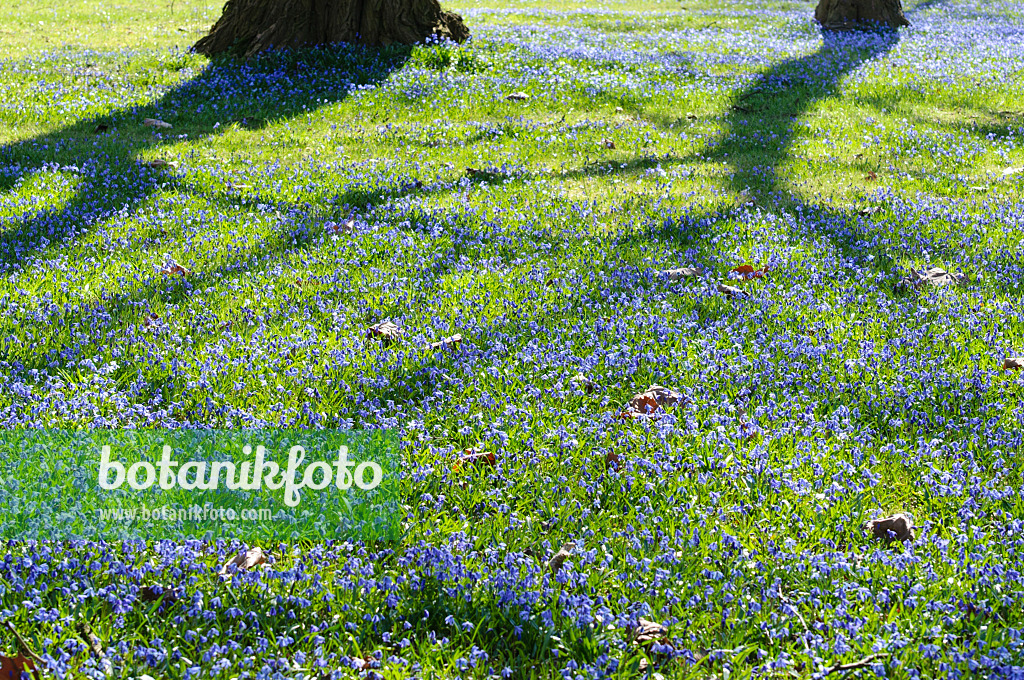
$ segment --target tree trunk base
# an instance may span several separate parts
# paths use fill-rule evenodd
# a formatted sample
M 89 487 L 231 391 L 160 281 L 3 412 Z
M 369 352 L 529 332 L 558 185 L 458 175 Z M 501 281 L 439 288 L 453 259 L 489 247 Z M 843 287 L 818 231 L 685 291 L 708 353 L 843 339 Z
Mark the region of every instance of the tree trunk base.
M 835 30 L 862 28 L 880 24 L 893 28 L 910 25 L 903 12 L 900 0 L 819 0 L 814 17 L 823 28 Z
M 246 58 L 267 50 L 343 42 L 369 45 L 414 44 L 431 37 L 451 39 L 459 43 L 469 38 L 469 31 L 458 14 L 441 10 L 438 0 L 227 0 L 220 18 L 208 34 L 192 46 L 195 52 L 211 57 L 219 54 L 230 53 Z

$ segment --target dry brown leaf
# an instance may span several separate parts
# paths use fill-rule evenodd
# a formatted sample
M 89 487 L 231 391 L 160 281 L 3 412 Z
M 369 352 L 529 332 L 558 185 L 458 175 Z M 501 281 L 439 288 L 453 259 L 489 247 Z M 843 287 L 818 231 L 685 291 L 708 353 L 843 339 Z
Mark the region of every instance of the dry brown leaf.
M 184 276 L 190 273 L 191 271 L 172 261 L 163 266 L 159 271 L 159 273 L 165 276 L 172 276 L 177 275 Z
M 219 575 L 229 575 L 234 571 L 244 571 L 265 563 L 268 559 L 260 547 L 254 547 L 245 552 L 239 554 L 223 565 L 219 572 Z
M 20 680 L 23 678 L 35 678 L 39 677 L 32 659 L 19 654 L 14 656 L 0 656 L 0 680 Z
M 607 139 L 602 139 L 602 146 L 606 149 L 615 149 L 616 147 L 614 141 Z
M 612 450 L 608 450 L 605 455 L 605 462 L 607 466 L 617 467 L 620 457 L 616 451 Z
M 190 273 L 188 270 L 176 262 L 169 262 L 160 268 L 160 273 L 164 274 L 167 277 L 174 277 L 174 275 L 178 275 L 183 278 L 185 274 Z
M 383 344 L 387 345 L 400 340 L 401 333 L 397 325 L 389 321 L 385 321 L 373 325 L 369 327 L 366 334 L 368 339 L 380 339 Z
M 936 266 L 920 270 L 913 270 L 897 284 L 899 288 L 917 289 L 927 285 L 939 287 L 950 285 L 960 285 L 969 282 L 968 274 L 949 272 Z
M 877 179 L 877 175 L 874 171 L 870 171 L 865 175 L 864 179 L 868 181 L 876 181 Z
M 145 126 L 151 127 L 159 129 L 170 129 L 174 126 L 166 122 L 159 119 L 149 118 L 145 118 L 142 123 Z
M 549 569 L 556 574 L 561 568 L 566 560 L 570 557 L 576 546 L 575 542 L 568 542 L 562 546 L 560 550 L 549 560 L 548 565 Z
M 717 286 L 717 290 L 725 295 L 730 298 L 737 297 L 743 297 L 744 295 L 743 291 L 737 287 L 731 286 L 725 284 L 719 283 Z
M 456 472 L 469 467 L 492 466 L 496 465 L 497 456 L 492 452 L 472 448 L 464 450 L 463 454 L 452 464 L 452 470 Z
M 745 264 L 732 268 L 730 271 L 741 275 L 745 279 L 752 279 L 766 276 L 769 268 L 765 266 L 760 269 L 756 269 L 751 265 Z
M 888 540 L 899 540 L 901 541 L 914 540 L 913 524 L 910 518 L 904 514 L 898 514 L 892 516 L 869 521 L 867 525 L 868 530 L 872 533 L 873 537 Z M 893 532 L 894 536 L 890 539 L 889 532 Z
M 430 343 L 428 347 L 431 350 L 438 350 L 440 349 L 453 351 L 458 349 L 460 347 L 462 340 L 461 334 L 455 334 L 455 335 L 448 337 L 436 342 Z
M 506 96 L 505 99 L 511 101 L 524 101 L 529 99 L 531 96 L 524 92 L 515 92 Z
M 1024 357 L 1005 357 L 1003 364 L 1003 370 L 1009 370 L 1020 369 L 1024 368 Z
M 165 604 L 172 604 L 179 599 L 178 589 L 170 588 L 157 585 L 148 585 L 140 588 L 138 598 L 142 602 L 147 603 L 161 600 Z M 0 680 L 4 680 L 1 675 Z
M 325 231 L 330 235 L 350 234 L 354 232 L 355 228 L 355 220 L 350 220 L 341 223 L 329 222 L 325 223 Z
M 587 394 L 592 394 L 596 387 L 595 383 L 588 377 L 582 373 L 576 373 L 569 381 Z
M 703 273 L 697 268 L 683 267 L 674 269 L 664 270 L 659 274 L 667 278 L 671 281 L 678 281 L 690 278 L 697 278 Z
M 641 618 L 638 623 L 637 627 L 632 630 L 630 637 L 634 643 L 643 645 L 662 640 L 666 638 L 669 632 L 667 628 L 661 624 Z
M 645 392 L 635 395 L 628 403 L 625 411 L 621 415 L 628 418 L 635 418 L 662 414 L 664 407 L 687 403 L 687 399 L 681 394 L 669 388 L 657 385 L 651 385 Z

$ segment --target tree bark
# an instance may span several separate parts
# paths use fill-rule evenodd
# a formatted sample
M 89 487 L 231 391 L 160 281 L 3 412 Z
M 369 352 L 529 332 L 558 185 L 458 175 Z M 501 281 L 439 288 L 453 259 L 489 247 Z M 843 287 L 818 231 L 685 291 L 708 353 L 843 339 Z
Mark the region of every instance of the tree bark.
M 815 18 L 826 29 L 846 29 L 870 26 L 872 24 L 883 24 L 893 28 L 910 25 L 903 12 L 900 0 L 819 0 L 815 13 Z
M 392 43 L 413 44 L 432 36 L 461 42 L 469 38 L 469 31 L 458 14 L 441 10 L 438 0 L 227 0 L 220 18 L 208 34 L 194 45 L 193 50 L 208 57 L 229 52 L 247 58 L 265 50 L 342 42 L 370 45 L 387 45 Z

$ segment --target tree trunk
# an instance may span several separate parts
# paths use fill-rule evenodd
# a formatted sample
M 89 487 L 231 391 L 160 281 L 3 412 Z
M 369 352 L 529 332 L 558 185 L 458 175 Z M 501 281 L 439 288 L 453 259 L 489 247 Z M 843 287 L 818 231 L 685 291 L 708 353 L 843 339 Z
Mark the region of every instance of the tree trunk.
M 194 45 L 193 50 L 207 56 L 230 52 L 246 58 L 269 49 L 347 42 L 369 45 L 387 45 L 393 43 L 414 44 L 432 36 L 463 42 L 469 37 L 469 31 L 458 14 L 441 10 L 438 0 L 227 0 L 220 18 L 208 34 Z
M 815 13 L 815 19 L 826 29 L 847 29 L 868 26 L 872 24 L 883 24 L 893 28 L 910 25 L 903 13 L 900 0 L 819 0 Z

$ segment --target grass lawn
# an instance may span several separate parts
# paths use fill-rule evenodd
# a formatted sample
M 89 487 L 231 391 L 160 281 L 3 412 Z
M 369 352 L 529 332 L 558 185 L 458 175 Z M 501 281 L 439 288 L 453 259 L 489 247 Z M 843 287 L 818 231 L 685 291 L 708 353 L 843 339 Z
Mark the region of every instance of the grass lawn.
M 461 1 L 454 5 L 474 32 L 471 42 L 371 51 L 347 46 L 215 64 L 186 50 L 219 16 L 220 2 L 15 2 L 0 20 L 0 428 L 391 428 L 401 439 L 404 538 L 396 544 L 313 543 L 261 545 L 270 562 L 224 581 L 215 573 L 245 542 L 10 542 L 0 547 L 0 657 L 18 652 L 15 630 L 57 678 L 471 678 L 1020 677 L 1024 670 L 1024 479 L 1024 371 L 1002 368 L 1024 348 L 1024 6 L 1011 0 L 908 0 L 908 30 L 822 37 L 806 0 Z M 872 539 L 865 521 L 906 512 L 915 525 L 912 541 Z M 655 384 L 674 389 L 680 401 L 630 418 L 629 401 Z M 928 266 L 961 275 L 947 286 L 905 284 Z M 398 325 L 402 340 L 386 346 L 366 333 L 383 320 Z M 646 645 L 633 639 L 641 618 L 659 625 Z M 685 266 L 702 272 L 677 282 L 663 272 Z M 458 333 L 462 343 L 438 350 L 429 344 Z M 457 461 L 470 450 L 485 453 L 482 465 Z M 151 602 L 154 585 L 173 594 Z

